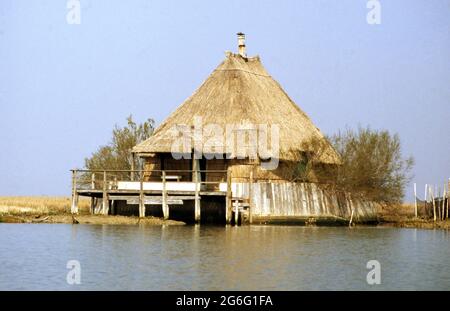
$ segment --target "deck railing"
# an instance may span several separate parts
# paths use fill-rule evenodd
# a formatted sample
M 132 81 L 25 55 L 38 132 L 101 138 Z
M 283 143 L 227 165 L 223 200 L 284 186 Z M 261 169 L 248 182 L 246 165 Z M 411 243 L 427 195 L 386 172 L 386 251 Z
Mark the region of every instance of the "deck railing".
M 227 207 L 231 202 L 231 174 L 226 170 L 98 170 L 72 169 L 72 213 L 78 213 L 78 195 L 87 195 L 92 197 L 96 196 L 102 198 L 102 214 L 108 214 L 109 208 L 109 198 L 110 194 L 125 193 L 139 195 L 139 213 L 140 217 L 145 217 L 145 194 L 154 192 L 162 194 L 162 206 L 164 218 L 169 218 L 168 197 L 168 193 L 181 193 L 185 192 L 194 194 L 195 206 L 195 219 L 199 221 L 200 215 L 200 195 L 202 191 L 215 192 L 226 192 Z M 218 180 L 202 180 L 201 174 L 219 174 Z

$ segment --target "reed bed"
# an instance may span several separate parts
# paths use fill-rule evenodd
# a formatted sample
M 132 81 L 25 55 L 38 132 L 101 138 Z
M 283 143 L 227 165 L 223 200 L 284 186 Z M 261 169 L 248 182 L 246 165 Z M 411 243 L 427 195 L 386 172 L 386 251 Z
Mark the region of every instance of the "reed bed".
M 6 197 L 0 197 L 0 215 L 44 215 L 42 214 L 50 215 L 70 213 L 71 201 L 70 197 L 48 196 L 10 196 Z M 90 202 L 88 198 L 80 198 L 78 204 L 80 213 L 89 213 Z

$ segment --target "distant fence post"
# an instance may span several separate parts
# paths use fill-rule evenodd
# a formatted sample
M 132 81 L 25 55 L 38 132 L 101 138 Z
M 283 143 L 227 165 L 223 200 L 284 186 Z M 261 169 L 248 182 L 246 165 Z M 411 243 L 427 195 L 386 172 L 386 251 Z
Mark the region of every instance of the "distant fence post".
M 445 220 L 445 202 L 446 190 L 445 185 L 444 183 L 443 192 L 442 198 L 441 211 L 441 219 L 444 220 Z
M 450 198 L 450 180 L 447 184 L 447 197 L 446 195 L 447 203 L 447 219 L 448 217 L 448 202 Z
M 78 202 L 77 183 L 77 170 L 72 170 L 72 196 L 71 213 L 73 214 L 77 214 L 78 212 Z
M 434 192 L 433 194 L 434 189 L 430 186 L 429 188 L 430 196 L 431 201 L 432 199 L 433 213 L 433 220 L 436 221 L 436 210 L 434 196 Z
M 416 219 L 418 215 L 417 204 L 417 190 L 416 186 L 417 187 L 416 183 L 414 183 L 414 194 L 415 210 L 415 217 Z

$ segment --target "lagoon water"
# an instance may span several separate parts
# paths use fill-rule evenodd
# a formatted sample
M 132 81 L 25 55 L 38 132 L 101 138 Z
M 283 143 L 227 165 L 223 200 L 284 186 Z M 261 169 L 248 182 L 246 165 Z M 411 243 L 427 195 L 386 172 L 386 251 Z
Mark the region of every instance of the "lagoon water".
M 374 227 L 348 228 L 277 226 L 214 227 L 210 226 L 140 226 L 41 224 L 0 224 L 0 290 L 394 290 L 450 290 L 450 232 L 442 230 L 403 229 Z M 365 266 L 369 260 L 378 260 L 381 266 L 381 285 L 369 285 L 366 280 L 369 269 Z M 66 264 L 70 260 L 77 260 L 80 264 L 80 284 L 69 285 L 65 279 L 69 271 Z

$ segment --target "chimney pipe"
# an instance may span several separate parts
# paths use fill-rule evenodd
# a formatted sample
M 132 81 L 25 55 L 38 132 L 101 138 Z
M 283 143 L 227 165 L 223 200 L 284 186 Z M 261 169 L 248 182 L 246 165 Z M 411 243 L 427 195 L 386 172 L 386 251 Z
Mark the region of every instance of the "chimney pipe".
M 238 34 L 237 32 L 238 40 L 238 52 L 241 56 L 245 58 L 247 57 L 246 53 L 245 38 L 245 34 L 241 32 L 239 32 Z

